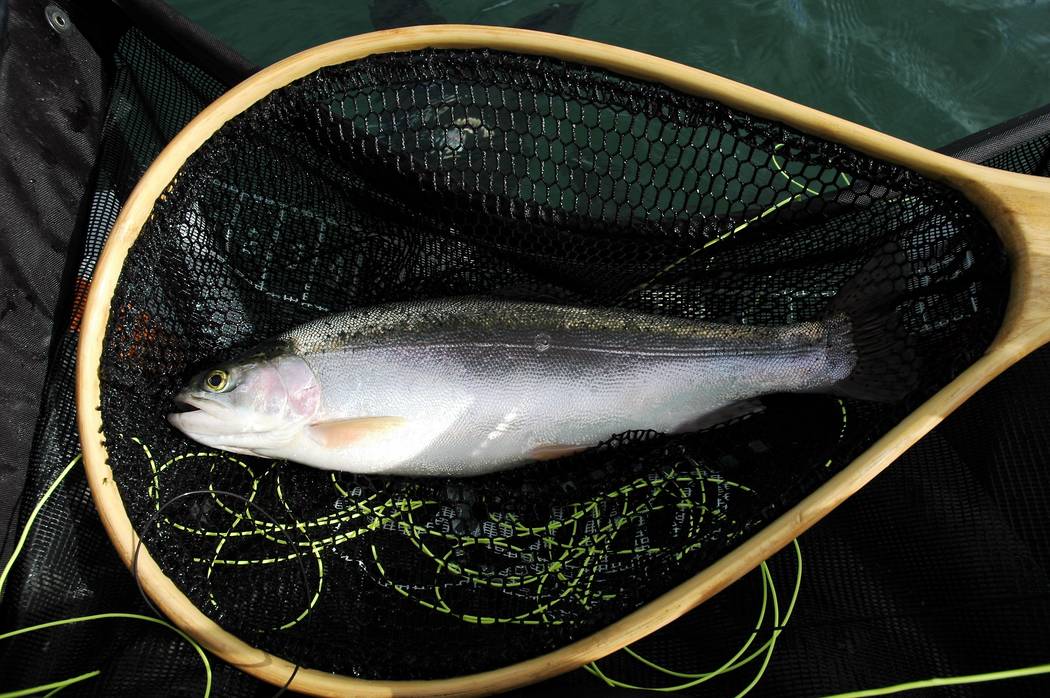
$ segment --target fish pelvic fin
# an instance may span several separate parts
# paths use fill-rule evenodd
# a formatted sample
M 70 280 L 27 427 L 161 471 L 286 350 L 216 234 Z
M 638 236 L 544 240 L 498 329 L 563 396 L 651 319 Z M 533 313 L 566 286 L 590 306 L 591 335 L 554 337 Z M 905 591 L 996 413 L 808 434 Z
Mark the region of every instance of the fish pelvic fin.
M 565 457 L 587 450 L 587 446 L 580 445 L 560 444 L 549 444 L 537 446 L 528 451 L 527 455 L 530 459 L 540 461 L 547 461 Z
M 339 448 L 359 443 L 370 438 L 386 434 L 405 425 L 407 421 L 404 417 L 394 416 L 369 416 L 319 422 L 310 426 L 307 431 L 311 438 L 326 448 Z
M 853 354 L 855 361 L 850 374 L 831 388 L 833 393 L 848 397 L 881 402 L 895 401 L 903 398 L 919 384 L 921 361 L 915 350 L 913 338 L 906 330 L 896 307 L 907 290 L 907 281 L 912 269 L 905 254 L 894 242 L 885 245 L 843 287 L 831 302 L 827 318 L 832 344 L 841 343 L 843 349 Z

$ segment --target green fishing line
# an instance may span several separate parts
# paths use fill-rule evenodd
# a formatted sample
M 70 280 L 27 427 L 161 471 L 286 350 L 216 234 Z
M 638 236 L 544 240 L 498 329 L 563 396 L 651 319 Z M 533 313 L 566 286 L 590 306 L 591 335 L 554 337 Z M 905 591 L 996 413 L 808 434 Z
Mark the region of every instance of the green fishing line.
M 911 690 L 1005 680 L 1046 674 L 1050 674 L 1050 664 L 1042 664 L 1023 668 L 954 677 L 923 679 L 885 687 L 854 691 L 827 696 L 824 698 L 861 698 L 888 695 Z
M 763 595 L 760 613 L 754 629 L 737 653 L 718 668 L 710 672 L 690 673 L 673 671 L 659 665 L 643 657 L 630 647 L 623 648 L 625 652 L 644 664 L 662 673 L 679 678 L 706 680 L 744 666 L 754 660 L 758 655 L 767 650 L 772 639 L 741 661 L 740 658 L 757 638 L 762 629 L 767 602 L 767 593 L 774 593 L 775 589 L 768 566 L 762 566 L 763 582 L 762 587 Z M 774 622 L 774 633 L 778 634 L 793 614 L 796 601 L 801 587 L 802 569 L 802 558 L 799 543 L 795 540 L 793 546 L 796 553 L 796 574 L 795 585 L 783 623 Z
M 284 563 L 299 558 L 298 546 L 308 545 L 319 569 L 310 603 L 286 628 L 306 618 L 319 599 L 324 585 L 323 552 L 382 528 L 400 532 L 440 574 L 469 579 L 472 584 L 510 590 L 529 587 L 536 604 L 513 615 L 499 616 L 450 606 L 439 584 L 431 585 L 424 595 L 417 586 L 392 579 L 378 547 L 368 546 L 376 570 L 397 593 L 427 609 L 474 623 L 562 624 L 569 621 L 549 615 L 561 605 L 570 603 L 583 610 L 595 601 L 591 591 L 596 573 L 591 562 L 601 556 L 670 554 L 677 560 L 704 544 L 697 532 L 709 520 L 739 528 L 723 509 L 708 504 L 708 488 L 751 494 L 750 488 L 704 471 L 694 460 L 682 460 L 688 471 L 670 468 L 665 473 L 637 479 L 588 499 L 563 506 L 564 518 L 532 526 L 511 515 L 489 514 L 489 521 L 497 524 L 500 535 L 474 536 L 433 529 L 415 517 L 420 512 L 428 516 L 441 503 L 407 497 L 391 497 L 383 501 L 375 494 L 353 498 L 332 474 L 333 487 L 345 498 L 346 511 L 322 514 L 306 521 L 295 519 L 272 467 L 258 476 L 235 455 L 211 452 L 182 453 L 158 464 L 149 445 L 136 438 L 132 441 L 141 447 L 151 470 L 151 484 L 147 492 L 155 510 L 162 500 L 163 474 L 174 464 L 190 459 L 204 459 L 212 478 L 220 467 L 232 466 L 245 472 L 252 479 L 247 501 L 253 504 L 268 479 L 274 480 L 273 493 L 296 522 L 286 525 L 261 521 L 246 510 L 230 507 L 217 495 L 213 498 L 220 510 L 233 518 L 224 531 L 180 522 L 163 515 L 158 521 L 190 536 L 216 539 L 210 556 L 193 555 L 192 562 L 202 565 L 205 578 L 210 580 L 217 566 L 232 569 Z M 670 508 L 684 512 L 688 532 L 680 549 L 615 545 L 617 537 L 633 517 Z M 486 573 L 450 559 L 455 551 L 479 545 L 495 553 L 525 558 L 530 548 L 542 547 L 547 558 L 530 557 L 528 561 L 542 565 L 542 571 L 522 575 Z M 254 536 L 293 550 L 287 554 L 247 558 L 225 555 L 227 539 Z M 314 530 L 310 544 L 288 539 L 285 532 Z M 325 527 L 342 529 L 333 535 L 322 535 Z M 700 501 L 695 503 L 686 492 L 699 491 Z M 583 522 L 595 524 L 590 532 L 583 532 Z M 209 602 L 217 607 L 215 596 L 209 595 Z
M 10 692 L 0 693 L 0 698 L 17 698 L 21 696 L 28 696 L 37 694 L 44 691 L 48 691 L 44 698 L 55 695 L 60 691 L 65 688 L 76 683 L 98 676 L 102 672 L 95 670 L 68 679 L 18 690 Z
M 762 578 L 762 599 L 755 627 L 739 650 L 721 666 L 710 672 L 688 673 L 662 667 L 629 647 L 623 650 L 638 661 L 666 675 L 691 679 L 686 683 L 662 687 L 649 687 L 634 685 L 609 677 L 593 662 L 584 668 L 611 686 L 636 690 L 671 692 L 683 690 L 743 667 L 762 655 L 762 661 L 754 678 L 736 697 L 744 696 L 756 686 L 766 671 L 778 637 L 792 616 L 801 586 L 802 572 L 802 557 L 799 542 L 793 541 L 797 561 L 795 584 L 784 618 L 780 618 L 778 597 L 774 580 L 767 564 L 763 562 L 760 567 Z M 1025 668 L 964 676 L 920 680 L 892 686 L 837 694 L 827 698 L 858 698 L 887 695 L 908 690 L 1002 680 L 1050 673 L 1050 663 Z M 131 619 L 149 622 L 171 629 L 194 648 L 204 664 L 206 681 L 204 697 L 210 697 L 213 678 L 210 662 L 202 647 L 178 628 L 158 618 L 130 613 L 103 613 L 48 622 L 0 634 L 0 641 L 48 628 L 103 619 Z M 30 529 L 47 501 L 80 459 L 80 454 L 61 471 L 32 510 L 12 555 L 0 575 L 0 594 L 7 578 L 27 540 Z M 69 686 L 98 676 L 100 671 L 96 670 L 63 680 L 0 694 L 0 698 L 13 698 L 38 694 L 47 691 L 46 698 Z M 764 644 L 745 658 L 740 659 L 760 633 L 770 604 L 773 621 L 772 635 Z
M 44 493 L 31 512 L 25 526 L 9 559 L 0 573 L 0 599 L 2 601 L 6 580 L 26 542 L 31 528 L 42 508 L 60 484 L 82 457 L 79 453 L 60 473 Z
M 48 692 L 41 698 L 51 698 L 67 687 L 88 679 L 93 678 L 101 673 L 99 669 L 82 675 L 65 680 Z
M 785 171 L 787 160 L 782 157 L 779 162 L 776 153 L 786 145 L 782 143 L 774 146 L 770 157 L 773 167 L 774 176 L 778 175 L 787 180 L 788 190 L 774 194 L 774 197 L 781 194 L 787 194 L 786 198 L 774 202 L 758 214 L 747 219 L 725 232 L 707 241 L 662 269 L 647 281 L 633 288 L 620 297 L 623 298 L 648 288 L 660 278 L 694 256 L 716 244 L 724 241 L 793 202 L 803 199 L 807 195 L 818 196 L 839 190 L 834 184 L 835 179 L 841 180 L 843 186 L 848 188 L 851 184 L 851 178 L 844 173 L 834 170 L 824 170 L 832 174 L 830 184 L 821 183 L 814 185 L 799 180 Z M 790 193 L 791 184 L 801 190 L 794 194 Z
M 132 619 L 154 623 L 172 630 L 188 643 L 199 655 L 204 665 L 206 680 L 204 698 L 210 698 L 212 683 L 212 671 L 209 659 L 201 646 L 181 630 L 161 619 L 138 614 L 117 612 L 96 614 L 53 621 L 9 631 L 0 635 L 0 641 L 37 631 L 59 626 L 105 619 Z M 27 540 L 31 529 L 43 507 L 58 487 L 81 459 L 79 453 L 59 474 L 46 490 L 29 515 L 15 548 L 0 574 L 0 599 L 2 599 L 4 584 Z M 11 698 L 39 693 L 50 690 L 49 695 L 53 695 L 69 685 L 98 676 L 100 671 L 96 670 L 69 679 L 1 694 L 0 698 Z
M 761 563 L 759 570 L 762 582 L 762 597 L 758 619 L 753 630 L 738 651 L 720 667 L 708 672 L 680 672 L 660 666 L 629 647 L 623 650 L 641 663 L 661 673 L 678 678 L 687 678 L 692 680 L 683 683 L 666 686 L 643 686 L 632 684 L 610 677 L 594 661 L 584 668 L 610 686 L 628 689 L 661 692 L 674 692 L 688 689 L 746 666 L 761 656 L 762 660 L 755 676 L 738 696 L 742 696 L 751 691 L 764 674 L 772 655 L 777 639 L 792 616 L 801 586 L 802 572 L 802 557 L 800 547 L 796 539 L 793 544 L 797 559 L 795 585 L 787 609 L 781 619 L 779 600 L 773 576 L 766 562 Z M 767 612 L 771 605 L 772 636 L 760 647 L 745 658 L 741 659 L 762 631 Z
M 772 657 L 776 641 L 792 616 L 801 586 L 802 570 L 802 559 L 800 547 L 796 539 L 794 543 L 797 563 L 795 585 L 788 607 L 782 620 L 778 620 L 777 601 L 775 586 L 768 566 L 763 562 L 760 568 L 763 579 L 763 596 L 758 620 L 755 629 L 734 656 L 720 667 L 710 672 L 691 673 L 672 670 L 662 666 L 642 656 L 630 647 L 626 647 L 622 650 L 643 664 L 663 674 L 679 678 L 695 679 L 685 683 L 665 687 L 632 685 L 609 677 L 593 662 L 583 667 L 610 686 L 627 689 L 660 692 L 674 692 L 689 688 L 747 665 L 761 654 L 763 658 L 760 667 L 751 681 L 735 698 L 741 698 L 751 691 L 762 678 Z M 921 689 L 996 681 L 1050 674 L 1050 663 L 1021 668 L 961 676 L 923 679 L 884 687 L 853 691 L 826 696 L 823 698 L 868 698 Z M 774 624 L 771 637 L 757 650 L 745 658 L 737 661 L 755 639 L 761 630 L 767 604 L 767 591 L 772 598 Z
M 153 623 L 172 630 L 188 643 L 200 656 L 205 668 L 206 682 L 204 696 L 208 698 L 211 694 L 212 680 L 212 671 L 210 662 L 202 647 L 180 629 L 161 619 L 139 614 L 119 612 L 110 612 L 70 618 L 47 622 L 6 632 L 0 635 L 0 641 L 37 631 L 60 626 L 106 619 L 133 619 Z M 34 692 L 38 692 L 55 686 L 55 684 L 50 684 L 46 686 L 37 687 Z M 8 694 L 0 694 L 0 698 L 7 698 Z M 12 695 L 28 695 L 21 692 Z

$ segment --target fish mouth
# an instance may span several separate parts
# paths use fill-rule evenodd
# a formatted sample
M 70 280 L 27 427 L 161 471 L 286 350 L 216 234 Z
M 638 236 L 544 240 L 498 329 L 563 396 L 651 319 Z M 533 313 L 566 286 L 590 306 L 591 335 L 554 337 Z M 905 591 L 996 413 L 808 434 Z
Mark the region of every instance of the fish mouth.
M 184 392 L 174 396 L 175 407 L 167 416 L 167 421 L 182 432 L 195 439 L 202 436 L 212 436 L 225 433 L 229 428 L 227 421 L 223 419 L 224 406 L 212 400 Z
M 175 407 L 172 412 L 174 414 L 181 414 L 199 411 L 206 411 L 207 404 L 213 402 L 203 398 L 196 397 L 190 393 L 182 392 L 174 397 Z
M 200 408 L 185 401 L 176 400 L 175 406 L 171 411 L 172 414 L 182 414 L 199 411 Z
M 259 437 L 238 418 L 237 410 L 219 401 L 185 391 L 174 397 L 175 407 L 165 416 L 168 423 L 184 435 L 205 446 L 243 455 L 264 458 L 271 457 L 255 450 L 254 444 L 259 441 Z

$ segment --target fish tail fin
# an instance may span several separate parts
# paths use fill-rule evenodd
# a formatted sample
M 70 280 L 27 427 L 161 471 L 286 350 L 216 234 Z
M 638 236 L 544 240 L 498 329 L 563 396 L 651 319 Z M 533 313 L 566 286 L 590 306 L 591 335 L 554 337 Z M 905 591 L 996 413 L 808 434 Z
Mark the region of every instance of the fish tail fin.
M 839 395 L 872 401 L 887 402 L 901 399 L 918 385 L 920 374 L 920 362 L 914 347 L 914 343 L 895 307 L 905 290 L 911 269 L 905 253 L 893 242 L 886 245 L 849 280 L 831 302 L 828 314 L 834 333 L 840 337 L 855 359 L 851 373 L 832 387 L 832 392 Z M 843 328 L 835 333 L 836 326 Z

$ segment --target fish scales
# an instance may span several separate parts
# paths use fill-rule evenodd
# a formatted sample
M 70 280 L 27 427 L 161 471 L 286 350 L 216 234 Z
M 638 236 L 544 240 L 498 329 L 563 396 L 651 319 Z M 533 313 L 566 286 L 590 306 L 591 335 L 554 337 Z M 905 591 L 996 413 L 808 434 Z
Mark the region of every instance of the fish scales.
M 780 327 L 704 323 L 625 310 L 576 307 L 485 298 L 458 298 L 362 308 L 312 321 L 283 334 L 253 354 L 256 364 L 283 360 L 286 372 L 310 385 L 295 395 L 316 392 L 316 400 L 301 399 L 310 414 L 287 413 L 287 422 L 299 422 L 299 429 L 275 428 L 284 442 L 262 436 L 259 419 L 242 431 L 261 435 L 250 446 L 240 433 L 225 445 L 258 456 L 289 459 L 324 468 L 411 475 L 476 475 L 585 449 L 629 430 L 682 431 L 698 427 L 705 417 L 737 402 L 768 393 L 824 390 L 848 377 L 855 358 L 848 341 L 849 325 L 844 316 Z M 220 391 L 200 396 L 201 409 L 213 409 Z M 256 410 L 280 401 L 269 397 L 253 402 Z M 213 443 L 222 449 L 221 439 L 209 433 Z M 236 363 L 226 372 L 238 374 Z

